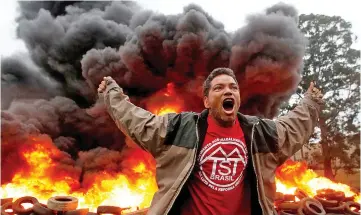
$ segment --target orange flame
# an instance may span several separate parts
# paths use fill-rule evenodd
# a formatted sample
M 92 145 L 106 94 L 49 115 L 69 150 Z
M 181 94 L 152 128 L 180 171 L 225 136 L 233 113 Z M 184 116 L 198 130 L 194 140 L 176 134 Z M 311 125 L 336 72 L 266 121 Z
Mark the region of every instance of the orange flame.
M 0 189 L 1 198 L 8 198 L 10 197 L 17 198 L 28 195 L 36 197 L 40 202 L 45 204 L 50 197 L 58 195 L 70 195 L 79 198 L 79 208 L 89 208 L 91 212 L 96 210 L 99 205 L 109 205 L 118 206 L 123 208 L 132 207 L 128 212 L 149 207 L 152 198 L 157 189 L 153 167 L 147 167 L 145 162 L 139 158 L 143 156 L 137 156 L 138 161 L 136 161 L 130 173 L 125 174 L 121 173 L 114 175 L 105 172 L 95 174 L 92 185 L 87 189 L 81 188 L 78 179 L 80 174 L 54 173 L 54 169 L 58 164 L 53 159 L 63 153 L 54 146 L 48 136 L 44 135 L 31 139 L 32 144 L 27 144 L 27 149 L 21 154 L 29 167 L 15 174 L 10 183 L 2 185 Z M 135 175 L 138 177 L 133 181 L 131 175 Z M 141 151 L 134 151 L 134 153 L 145 153 Z
M 184 103 L 182 99 L 178 97 L 173 83 L 167 83 L 167 88 L 157 93 L 148 100 L 147 104 L 148 110 L 157 115 L 163 115 L 167 113 L 179 113 L 182 109 L 183 111 L 183 103 Z
M 350 186 L 340 183 L 334 182 L 327 178 L 318 176 L 312 169 L 308 169 L 306 162 L 296 162 L 291 160 L 287 160 L 284 164 L 277 169 L 276 174 L 276 191 L 286 194 L 294 194 L 297 188 L 302 190 L 312 197 L 316 195 L 318 190 L 325 189 L 326 188 L 344 192 L 346 197 L 355 196 L 355 201 L 360 202 L 360 193 L 356 193 L 352 191 Z

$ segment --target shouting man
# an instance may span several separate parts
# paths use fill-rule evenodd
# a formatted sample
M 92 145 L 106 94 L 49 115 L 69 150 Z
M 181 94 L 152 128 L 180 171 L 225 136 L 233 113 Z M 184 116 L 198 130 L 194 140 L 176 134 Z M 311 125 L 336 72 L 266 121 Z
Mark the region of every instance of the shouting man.
M 274 120 L 263 119 L 238 113 L 240 105 L 240 93 L 236 78 L 232 70 L 227 68 L 216 68 L 205 80 L 203 88 L 205 110 L 200 114 L 192 112 L 171 113 L 160 116 L 155 115 L 131 103 L 128 97 L 111 77 L 105 77 L 98 88 L 99 96 L 103 99 L 109 113 L 119 128 L 123 132 L 141 147 L 153 155 L 156 161 L 156 178 L 159 190 L 154 195 L 148 214 L 155 215 L 171 214 L 190 215 L 204 214 L 208 215 L 235 215 L 244 214 L 267 215 L 274 214 L 275 178 L 275 171 L 277 167 L 299 150 L 312 134 L 318 118 L 323 94 L 311 84 L 303 99 L 297 107 L 286 115 Z

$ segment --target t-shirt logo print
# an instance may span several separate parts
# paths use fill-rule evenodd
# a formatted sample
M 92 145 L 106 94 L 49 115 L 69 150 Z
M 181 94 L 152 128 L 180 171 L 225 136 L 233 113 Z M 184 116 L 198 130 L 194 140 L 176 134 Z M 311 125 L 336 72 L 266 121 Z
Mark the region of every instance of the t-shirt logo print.
M 233 138 L 223 138 L 221 139 L 216 139 L 210 143 L 209 143 L 201 150 L 199 158 L 199 162 L 200 170 L 198 173 L 204 183 L 211 188 L 217 191 L 224 191 L 233 190 L 241 181 L 245 167 L 246 167 L 248 158 L 247 157 L 247 150 L 245 144 L 241 140 Z

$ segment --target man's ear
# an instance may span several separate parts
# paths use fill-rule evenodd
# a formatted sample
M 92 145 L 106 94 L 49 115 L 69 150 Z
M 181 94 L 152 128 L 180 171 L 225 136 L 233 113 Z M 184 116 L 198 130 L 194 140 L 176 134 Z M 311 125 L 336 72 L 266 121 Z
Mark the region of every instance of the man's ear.
M 204 96 L 203 101 L 204 101 L 204 105 L 206 109 L 210 108 L 209 100 L 207 96 Z

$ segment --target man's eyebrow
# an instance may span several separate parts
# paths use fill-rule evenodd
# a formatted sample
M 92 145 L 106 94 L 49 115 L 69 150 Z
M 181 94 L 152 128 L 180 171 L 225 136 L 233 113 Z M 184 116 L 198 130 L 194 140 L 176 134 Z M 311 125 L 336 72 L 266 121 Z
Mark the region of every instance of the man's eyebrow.
M 220 83 L 216 83 L 218 84 L 213 85 L 213 87 L 218 86 L 223 86 L 225 84 Z

